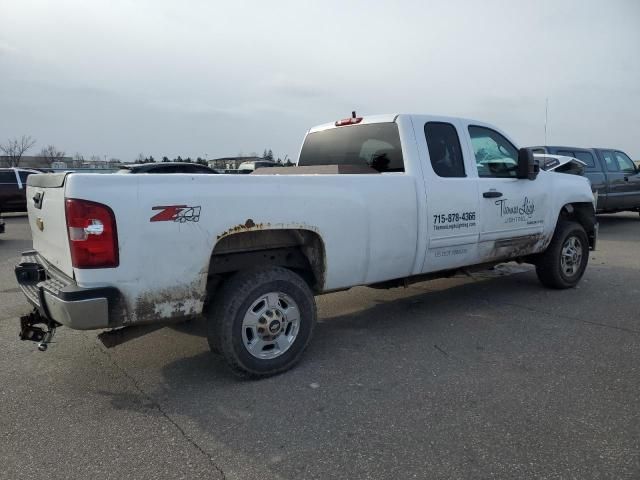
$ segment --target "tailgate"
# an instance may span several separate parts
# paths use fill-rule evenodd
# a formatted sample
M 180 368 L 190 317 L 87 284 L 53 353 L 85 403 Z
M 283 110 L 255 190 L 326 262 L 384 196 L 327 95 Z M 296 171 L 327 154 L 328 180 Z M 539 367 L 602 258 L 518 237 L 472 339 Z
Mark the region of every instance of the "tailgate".
M 64 185 L 67 173 L 43 174 L 29 175 L 27 183 L 27 207 L 34 248 L 46 261 L 70 277 L 73 277 L 73 271 L 66 224 L 65 209 L 65 200 Z

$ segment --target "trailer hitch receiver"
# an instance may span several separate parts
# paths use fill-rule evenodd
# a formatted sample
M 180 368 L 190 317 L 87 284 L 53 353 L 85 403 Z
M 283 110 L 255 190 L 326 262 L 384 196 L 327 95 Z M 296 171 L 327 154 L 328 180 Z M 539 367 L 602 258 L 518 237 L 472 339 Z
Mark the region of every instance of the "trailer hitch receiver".
M 27 315 L 20 317 L 20 326 L 19 339 L 25 341 L 32 341 L 38 343 L 38 350 L 45 352 L 47 350 L 48 346 L 52 341 L 57 327 L 59 324 L 42 316 L 36 308 L 34 311 Z

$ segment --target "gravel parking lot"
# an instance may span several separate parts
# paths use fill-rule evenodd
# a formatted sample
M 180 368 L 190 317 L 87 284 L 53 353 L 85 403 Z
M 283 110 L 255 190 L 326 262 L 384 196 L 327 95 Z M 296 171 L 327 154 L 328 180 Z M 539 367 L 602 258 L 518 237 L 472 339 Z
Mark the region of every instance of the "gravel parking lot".
M 449 478 L 640 478 L 640 217 L 630 213 L 600 217 L 600 244 L 578 289 L 557 292 L 541 288 L 530 266 L 513 266 L 467 277 L 416 284 L 410 288 L 385 291 L 361 288 L 318 298 L 320 318 L 315 338 L 300 365 L 289 373 L 257 382 L 236 380 L 209 350 L 199 322 L 165 328 L 107 351 L 96 339 L 95 333 L 59 329 L 55 342 L 45 354 L 37 351 L 35 344 L 17 341 L 18 316 L 30 310 L 12 276 L 20 252 L 31 247 L 26 217 L 6 218 L 7 230 L 0 240 L 0 479 L 96 478 L 359 479 Z

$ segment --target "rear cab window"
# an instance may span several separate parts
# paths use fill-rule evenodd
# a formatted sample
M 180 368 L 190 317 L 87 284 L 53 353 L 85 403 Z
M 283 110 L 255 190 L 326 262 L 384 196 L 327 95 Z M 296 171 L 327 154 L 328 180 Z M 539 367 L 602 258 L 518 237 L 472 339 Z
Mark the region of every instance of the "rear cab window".
M 343 126 L 310 133 L 306 137 L 300 153 L 298 165 L 303 166 L 338 165 L 366 165 L 382 173 L 391 172 L 405 172 L 398 127 L 396 123 L 386 122 L 367 124 Z
M 589 169 L 596 169 L 595 159 L 592 153 L 590 152 L 584 152 L 579 151 L 575 152 L 575 158 L 576 158 L 582 161 L 586 164 L 586 168 Z
M 585 168 L 590 169 L 595 169 L 595 161 L 593 156 L 590 152 L 574 151 L 562 150 L 558 150 L 557 153 L 559 155 L 572 157 L 582 161 L 586 164 Z

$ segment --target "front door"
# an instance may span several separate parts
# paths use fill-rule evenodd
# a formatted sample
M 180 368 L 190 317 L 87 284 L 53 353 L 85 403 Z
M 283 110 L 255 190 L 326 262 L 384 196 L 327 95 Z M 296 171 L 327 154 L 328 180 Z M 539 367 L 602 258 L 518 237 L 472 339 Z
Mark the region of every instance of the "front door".
M 640 174 L 634 163 L 624 152 L 618 151 L 614 151 L 613 154 L 617 162 L 620 171 L 623 175 L 623 179 L 624 183 L 621 188 L 624 194 L 623 199 L 623 204 L 624 208 L 640 208 Z
M 488 261 L 525 255 L 539 250 L 544 241 L 543 234 L 548 195 L 541 182 L 517 178 L 518 150 L 506 137 L 494 130 L 486 127 L 469 125 L 469 132 L 478 175 L 478 189 L 481 224 L 479 243 L 479 254 L 483 260 Z
M 605 204 L 605 208 L 611 210 L 621 209 L 625 208 L 626 201 L 625 197 L 627 193 L 627 185 L 625 181 L 625 176 L 624 172 L 620 171 L 619 165 L 613 151 L 609 150 L 600 150 L 599 152 L 602 158 L 607 174 L 607 181 L 608 185 L 607 192 L 607 198 Z

